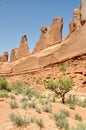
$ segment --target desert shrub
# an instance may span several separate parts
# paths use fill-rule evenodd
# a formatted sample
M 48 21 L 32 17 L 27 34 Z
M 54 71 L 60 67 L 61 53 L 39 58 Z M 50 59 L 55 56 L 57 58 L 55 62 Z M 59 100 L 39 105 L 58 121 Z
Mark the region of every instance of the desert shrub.
M 37 105 L 35 101 L 30 101 L 32 102 L 28 102 L 28 107 L 31 108 L 36 108 L 36 104 Z
M 43 119 L 37 119 L 36 122 L 37 124 L 40 128 L 40 130 L 44 127 Z
M 10 118 L 14 125 L 18 126 L 16 127 L 21 127 L 25 125 L 27 122 L 24 118 L 21 117 L 21 115 L 13 113 L 11 113 L 10 116 Z
M 37 91 L 29 87 L 27 87 L 24 91 L 24 95 L 29 97 L 27 98 L 30 100 L 34 97 L 35 98 L 39 98 L 40 96 L 40 95 L 39 91 Z
M 61 109 L 60 112 L 61 114 L 66 116 L 67 118 L 70 114 L 69 111 L 65 109 Z
M 84 108 L 86 107 L 86 99 L 82 100 L 83 101 L 79 100 L 77 104 L 78 105 Z
M 60 128 L 61 129 L 65 128 L 63 129 L 68 130 L 69 129 L 69 125 L 67 120 L 63 118 L 64 119 L 58 119 L 60 120 L 56 121 L 56 126 Z
M 9 97 L 8 92 L 5 90 L 0 90 L 0 98 Z
M 73 83 L 73 82 L 72 78 L 66 78 L 62 79 L 62 78 L 58 80 L 52 80 L 47 83 L 45 83 L 45 86 L 46 88 L 51 90 L 55 92 L 56 95 L 61 97 L 62 101 L 62 103 L 65 103 L 65 97 L 66 93 L 67 93 L 71 90 Z
M 10 92 L 11 91 L 12 91 L 17 95 L 23 93 L 23 87 L 21 83 L 19 82 L 15 82 L 17 83 L 13 83 L 9 85 Z
M 31 117 L 30 119 L 30 123 L 35 123 L 36 122 L 36 118 L 35 117 Z
M 0 90 L 5 89 L 3 90 L 8 90 L 8 83 L 6 79 L 7 78 L 1 77 L 0 80 Z
M 15 96 L 14 95 L 10 95 L 11 100 L 12 99 L 15 99 Z
M 47 104 L 48 104 L 50 100 L 48 99 L 50 98 L 40 98 L 39 101 L 42 105 Z
M 14 109 L 14 108 L 18 108 L 18 105 L 16 101 L 11 100 L 9 103 L 11 108 Z
M 59 113 L 54 113 L 53 115 L 55 122 L 56 126 L 60 128 L 61 129 L 65 128 L 63 129 L 68 130 L 69 126 L 67 119 L 65 118 L 68 116 L 63 113 L 65 112 L 61 112 Z
M 41 113 L 41 109 L 37 107 L 36 106 L 36 110 L 35 108 L 36 112 Z
M 69 105 L 70 109 L 75 110 L 75 103 L 70 103 Z
M 77 114 L 75 114 L 75 120 L 82 121 L 82 119 L 81 115 Z
M 53 117 L 55 121 L 56 126 L 60 128 L 61 129 L 65 128 L 63 129 L 67 130 L 69 129 L 69 124 L 66 118 L 67 117 L 69 116 L 69 111 L 68 111 L 65 109 L 61 109 L 60 112 L 56 113 L 53 114 Z
M 59 68 L 60 72 L 63 72 L 61 73 L 65 74 L 67 67 L 67 65 L 66 64 L 62 64 Z
M 27 109 L 28 107 L 28 101 L 23 101 L 22 104 L 21 108 L 23 109 Z
M 72 127 L 71 130 L 86 130 L 86 124 L 82 123 L 78 124 L 76 127 Z
M 73 109 L 74 110 L 78 100 L 74 95 L 69 95 L 69 98 L 67 98 L 66 103 L 69 104 L 70 109 Z
M 44 112 L 48 112 L 51 113 L 52 111 L 52 107 L 49 105 L 44 105 L 42 109 L 43 109 Z

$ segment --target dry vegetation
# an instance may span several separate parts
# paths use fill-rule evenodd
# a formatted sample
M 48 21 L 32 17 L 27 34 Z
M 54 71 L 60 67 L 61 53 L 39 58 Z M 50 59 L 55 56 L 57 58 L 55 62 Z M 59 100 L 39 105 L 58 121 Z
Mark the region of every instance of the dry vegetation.
M 33 73 L 14 76 L 6 76 L 6 78 L 1 78 L 0 81 L 0 130 L 61 130 L 59 129 L 66 130 L 86 130 L 86 93 L 85 95 L 86 89 L 86 57 L 84 54 L 84 56 L 76 58 L 66 62 L 49 66 L 45 68 L 38 72 L 33 72 Z M 68 91 L 65 92 L 65 101 L 63 105 L 62 101 L 62 97 L 61 94 L 62 94 L 61 87 L 62 87 L 63 92 L 65 88 L 60 85 L 63 85 L 64 78 L 69 79 L 70 77 L 73 81 L 73 85 L 72 83 L 70 89 L 67 88 Z M 63 79 L 62 84 L 58 85 L 59 83 L 54 81 L 58 81 L 60 80 Z M 70 84 L 69 83 L 65 82 L 66 86 Z M 47 83 L 48 87 L 47 86 L 47 90 L 45 86 L 46 86 L 45 83 Z M 58 92 L 61 92 L 59 96 Z M 56 88 L 59 87 L 58 89 Z M 49 89 L 52 88 L 54 89 Z

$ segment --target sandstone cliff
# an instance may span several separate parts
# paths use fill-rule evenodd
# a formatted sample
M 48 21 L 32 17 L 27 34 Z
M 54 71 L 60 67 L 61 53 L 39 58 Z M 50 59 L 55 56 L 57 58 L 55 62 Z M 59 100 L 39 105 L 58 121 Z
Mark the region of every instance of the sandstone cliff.
M 11 62 L 22 58 L 28 56 L 30 54 L 28 45 L 27 40 L 27 39 L 26 35 L 23 35 L 19 46 L 18 48 L 12 49 L 10 57 L 10 60 Z
M 38 42 L 37 43 L 35 48 L 33 52 L 34 53 L 38 52 L 45 49 L 50 46 L 56 44 L 58 43 L 56 42 L 60 43 L 62 40 L 62 33 L 63 23 L 63 19 L 61 18 L 54 18 L 52 22 L 52 23 L 49 28 L 45 26 L 42 26 L 41 29 L 41 35 Z
M 70 33 L 68 35 L 65 40 L 62 41 L 62 37 L 61 33 L 62 29 L 62 18 L 55 18 L 52 23 L 50 27 L 51 28 L 48 28 L 44 26 L 41 29 L 42 33 L 38 43 L 37 44 L 33 54 L 29 55 L 29 52 L 27 48 L 26 41 L 27 41 L 26 36 L 23 37 L 19 47 L 20 48 L 12 50 L 12 54 L 11 56 L 13 57 L 11 61 L 15 61 L 16 62 L 6 63 L 2 62 L 0 65 L 0 74 L 19 74 L 26 73 L 39 70 L 48 65 L 65 61 L 66 60 L 71 59 L 71 58 L 85 54 L 86 54 L 86 23 L 85 12 L 86 2 L 85 0 L 81 0 L 81 5 L 75 9 L 74 8 L 73 15 L 73 19 L 70 23 L 69 25 L 70 29 Z M 60 40 L 61 44 L 57 44 Z M 60 33 L 58 35 L 58 29 Z M 21 45 L 25 45 L 25 48 Z M 56 24 L 59 23 L 61 24 Z M 50 42 L 49 40 L 50 38 Z M 16 59 L 18 60 L 15 60 Z

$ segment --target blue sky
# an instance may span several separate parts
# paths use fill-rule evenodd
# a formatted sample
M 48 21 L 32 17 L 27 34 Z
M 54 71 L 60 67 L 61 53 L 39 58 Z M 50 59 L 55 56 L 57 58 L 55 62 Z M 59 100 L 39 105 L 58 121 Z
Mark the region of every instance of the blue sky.
M 72 20 L 73 16 L 73 9 L 80 5 L 80 0 L 0 0 L 0 54 L 1 54 L 6 51 L 10 52 L 12 49 L 18 47 L 20 43 L 22 35 L 26 34 L 28 39 L 28 43 L 30 50 L 31 51 L 32 51 L 34 47 L 40 36 L 40 27 L 44 25 L 49 27 L 51 23 L 53 18 L 58 17 L 63 17 L 64 26 L 63 31 L 63 38 L 68 34 L 69 30 L 69 22 Z

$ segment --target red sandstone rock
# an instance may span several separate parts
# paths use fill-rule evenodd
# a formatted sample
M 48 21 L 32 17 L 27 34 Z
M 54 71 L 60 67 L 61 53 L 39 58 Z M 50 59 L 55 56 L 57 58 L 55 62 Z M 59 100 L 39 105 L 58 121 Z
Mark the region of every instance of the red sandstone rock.
M 84 23 L 86 22 L 86 0 L 81 0 L 81 22 Z
M 27 40 L 27 38 L 25 34 L 24 36 L 23 34 L 22 39 L 18 48 L 12 49 L 10 56 L 10 62 L 12 62 L 16 60 L 20 59 L 29 55 L 30 54 L 28 45 Z
M 22 39 L 20 43 L 19 47 L 17 51 L 16 57 L 18 58 L 16 59 L 20 59 L 29 55 L 30 54 L 28 45 L 27 40 L 27 38 L 25 34 L 23 37 L 22 35 Z
M 63 23 L 63 19 L 61 18 L 54 18 L 52 22 L 52 23 L 48 29 L 46 26 L 41 27 L 41 35 L 39 41 L 38 41 L 34 50 L 33 53 L 38 52 L 45 49 L 50 46 L 58 43 L 62 41 L 62 33 Z
M 29 72 L 41 70 L 42 68 L 47 66 L 51 64 L 62 62 L 64 61 L 72 58 L 78 56 L 85 54 L 86 54 L 86 23 L 85 23 L 82 25 L 81 21 L 78 20 L 81 20 L 79 16 L 80 12 L 79 12 L 81 8 L 78 8 L 74 10 L 73 19 L 73 20 L 70 25 L 70 33 L 73 32 L 71 36 L 70 34 L 65 40 L 61 42 L 61 44 L 55 44 L 54 46 L 54 41 L 56 43 L 60 40 L 61 40 L 61 34 L 59 34 L 58 33 L 58 32 L 61 33 L 62 27 L 62 20 L 63 19 L 59 18 L 54 19 L 52 24 L 51 24 L 50 28 L 45 27 L 45 26 L 41 28 L 42 33 L 38 44 L 36 47 L 36 52 L 39 52 L 31 55 L 29 55 L 29 53 L 27 45 L 27 39 L 25 35 L 22 37 L 22 41 L 21 41 L 20 45 L 16 54 L 17 59 L 15 62 L 9 63 L 0 63 L 0 74 L 18 74 L 27 73 Z M 78 31 L 77 30 L 79 23 L 81 23 L 81 25 Z M 58 39 L 57 37 L 57 33 L 58 35 Z M 53 42 L 49 42 L 49 40 L 51 41 Z M 42 44 L 41 45 L 41 46 L 38 45 Z M 46 46 L 46 47 L 43 46 L 47 45 Z M 51 30 L 51 35 L 50 33 Z M 52 44 L 53 46 L 51 46 Z M 5 54 L 4 56 L 6 56 Z M 82 14 L 83 16 L 83 13 Z M 60 31 L 57 31 L 58 30 Z M 45 42 L 47 43 L 44 43 Z M 43 51 L 40 51 L 41 50 Z
M 10 62 L 12 62 L 16 60 L 17 60 L 17 54 L 18 48 L 14 48 L 16 49 L 12 49 L 10 56 Z
M 8 60 L 8 52 L 4 52 L 1 56 L 0 54 L 0 62 L 7 62 Z

